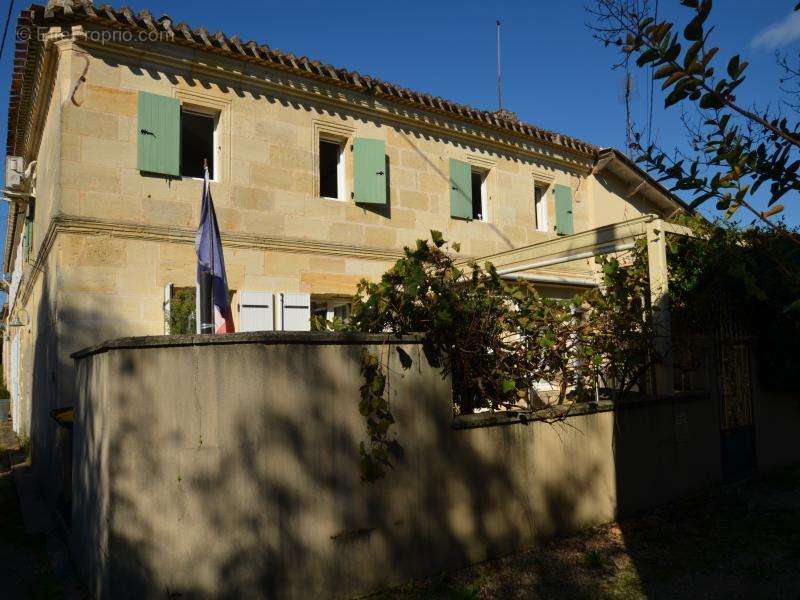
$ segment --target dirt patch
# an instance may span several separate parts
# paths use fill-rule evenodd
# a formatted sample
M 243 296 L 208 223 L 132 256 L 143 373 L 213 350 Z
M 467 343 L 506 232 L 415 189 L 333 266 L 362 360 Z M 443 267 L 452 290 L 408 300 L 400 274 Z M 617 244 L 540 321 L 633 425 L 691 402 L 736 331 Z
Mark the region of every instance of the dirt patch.
M 800 467 L 793 467 L 738 486 L 721 488 L 618 522 L 596 528 L 574 537 L 560 540 L 507 557 L 420 582 L 415 582 L 374 595 L 382 599 L 452 599 L 518 600 L 527 599 L 751 598 L 800 598 Z

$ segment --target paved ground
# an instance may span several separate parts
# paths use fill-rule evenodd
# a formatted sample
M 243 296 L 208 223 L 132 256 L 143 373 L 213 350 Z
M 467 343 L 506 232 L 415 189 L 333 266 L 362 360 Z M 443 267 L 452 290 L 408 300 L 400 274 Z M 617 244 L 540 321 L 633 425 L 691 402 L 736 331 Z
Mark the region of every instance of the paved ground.
M 60 598 L 61 594 L 50 569 L 46 551 L 46 536 L 42 534 L 32 535 L 26 532 L 19 501 L 13 480 L 10 464 L 13 458 L 25 458 L 20 455 L 16 437 L 11 430 L 7 421 L 0 423 L 0 597 L 10 600 L 23 599 L 41 599 Z
M 721 488 L 652 512 L 595 529 L 579 536 L 554 542 L 544 547 L 376 595 L 380 599 L 592 599 L 708 599 L 800 599 L 800 470 L 798 466 L 735 487 Z

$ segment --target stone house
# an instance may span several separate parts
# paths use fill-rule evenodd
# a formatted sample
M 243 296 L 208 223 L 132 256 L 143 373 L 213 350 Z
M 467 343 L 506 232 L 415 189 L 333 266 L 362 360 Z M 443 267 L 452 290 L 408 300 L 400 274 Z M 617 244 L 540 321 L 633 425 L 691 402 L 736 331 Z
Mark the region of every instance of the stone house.
M 72 352 L 109 338 L 169 333 L 171 305 L 180 293 L 192 295 L 195 282 L 194 234 L 200 205 L 202 159 L 210 163 L 213 196 L 221 230 L 237 330 L 307 330 L 311 313 L 347 315 L 347 299 L 361 278 L 378 278 L 401 254 L 404 247 L 438 229 L 449 240 L 460 242 L 463 258 L 479 258 L 654 213 L 666 218 L 683 208 L 681 203 L 618 152 L 520 122 L 513 114 L 479 110 L 250 42 L 173 22 L 169 17 L 93 5 L 92 1 L 62 0 L 27 9 L 20 16 L 11 93 L 7 151 L 12 168 L 5 193 L 10 202 L 3 267 L 12 277 L 3 352 L 5 373 L 12 386 L 15 429 L 32 440 L 33 460 L 47 480 L 55 480 L 55 427 L 49 411 L 74 402 Z M 593 283 L 594 269 L 587 260 L 540 269 L 531 278 L 553 295 Z

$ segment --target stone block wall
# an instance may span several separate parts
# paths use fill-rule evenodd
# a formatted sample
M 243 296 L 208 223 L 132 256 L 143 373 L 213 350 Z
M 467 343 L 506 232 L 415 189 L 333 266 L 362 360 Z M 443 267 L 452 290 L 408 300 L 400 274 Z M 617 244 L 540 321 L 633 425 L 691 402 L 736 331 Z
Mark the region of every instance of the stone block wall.
M 284 333 L 122 339 L 76 354 L 78 400 L 74 436 L 72 539 L 74 554 L 95 596 L 102 598 L 136 598 L 157 596 L 300 598 L 354 597 L 386 586 L 510 553 L 548 538 L 612 520 L 619 512 L 638 510 L 708 486 L 720 478 L 717 406 L 706 396 L 570 417 L 566 423 L 518 422 L 491 427 L 463 428 L 452 416 L 449 381 L 427 363 L 417 339 L 387 340 L 385 336 Z M 358 411 L 361 352 L 379 354 L 390 369 L 388 392 L 403 456 L 383 480 L 370 484 L 359 481 L 358 445 L 365 437 L 365 423 Z M 404 372 L 395 351 L 399 344 L 415 359 L 413 367 Z

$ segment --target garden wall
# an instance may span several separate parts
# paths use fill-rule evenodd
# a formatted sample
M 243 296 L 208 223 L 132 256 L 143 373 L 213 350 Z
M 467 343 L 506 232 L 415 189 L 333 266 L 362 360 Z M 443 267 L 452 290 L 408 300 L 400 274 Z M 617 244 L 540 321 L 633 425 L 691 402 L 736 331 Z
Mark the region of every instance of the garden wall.
M 546 538 L 615 519 L 616 513 L 651 506 L 718 481 L 720 469 L 717 405 L 704 395 L 649 402 L 571 416 L 561 423 L 519 422 L 480 427 L 480 421 L 453 421 L 449 382 L 427 363 L 416 338 L 387 342 L 385 336 L 298 333 L 128 338 L 76 353 L 77 405 L 74 438 L 72 544 L 75 556 L 95 595 L 105 598 L 139 598 L 181 594 L 185 596 L 346 597 L 508 553 Z M 357 409 L 362 350 L 381 354 L 390 364 L 389 394 L 404 457 L 382 482 L 360 483 L 357 449 L 366 429 Z M 403 372 L 395 350 L 399 344 L 415 359 L 412 369 Z

